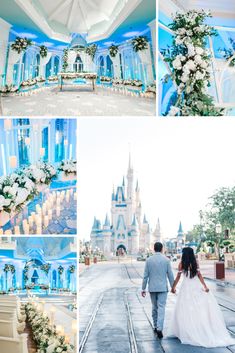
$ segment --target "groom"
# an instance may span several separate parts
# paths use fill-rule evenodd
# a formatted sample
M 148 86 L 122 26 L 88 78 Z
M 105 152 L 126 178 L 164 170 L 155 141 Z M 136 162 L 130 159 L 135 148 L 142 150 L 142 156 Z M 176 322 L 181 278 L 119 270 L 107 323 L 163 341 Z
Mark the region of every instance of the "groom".
M 142 296 L 145 297 L 146 295 L 146 288 L 148 283 L 148 291 L 149 289 L 152 305 L 152 315 L 154 327 L 154 331 L 157 335 L 159 339 L 164 338 L 162 333 L 165 313 L 165 308 L 167 297 L 168 288 L 167 277 L 169 281 L 172 288 L 174 281 L 173 271 L 172 271 L 170 261 L 167 257 L 163 255 L 163 244 L 157 241 L 154 245 L 155 254 L 147 259 L 146 261 L 144 274 L 142 286 Z

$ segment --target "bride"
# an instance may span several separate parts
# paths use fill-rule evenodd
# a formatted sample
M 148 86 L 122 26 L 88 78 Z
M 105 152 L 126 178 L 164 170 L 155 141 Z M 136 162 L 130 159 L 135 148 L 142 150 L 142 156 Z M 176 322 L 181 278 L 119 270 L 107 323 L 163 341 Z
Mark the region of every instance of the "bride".
M 235 339 L 232 338 L 227 330 L 223 316 L 223 315 L 215 298 L 206 285 L 198 267 L 195 255 L 192 248 L 186 246 L 183 251 L 178 273 L 172 288 L 172 293 L 176 293 L 176 287 L 183 273 L 183 282 L 178 295 L 172 318 L 167 336 L 171 336 L 178 337 L 181 343 L 209 348 L 218 347 L 223 347 L 235 344 Z

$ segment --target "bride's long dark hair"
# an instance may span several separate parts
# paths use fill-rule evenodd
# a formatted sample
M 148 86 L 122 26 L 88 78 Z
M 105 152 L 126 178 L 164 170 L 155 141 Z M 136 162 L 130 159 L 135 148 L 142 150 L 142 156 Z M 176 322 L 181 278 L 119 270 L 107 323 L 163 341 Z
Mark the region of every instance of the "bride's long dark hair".
M 190 278 L 192 278 L 196 276 L 197 274 L 197 269 L 198 267 L 195 255 L 193 249 L 190 247 L 186 247 L 184 248 L 183 248 L 181 261 L 182 265 L 182 269 L 186 275 L 187 277 L 190 272 Z

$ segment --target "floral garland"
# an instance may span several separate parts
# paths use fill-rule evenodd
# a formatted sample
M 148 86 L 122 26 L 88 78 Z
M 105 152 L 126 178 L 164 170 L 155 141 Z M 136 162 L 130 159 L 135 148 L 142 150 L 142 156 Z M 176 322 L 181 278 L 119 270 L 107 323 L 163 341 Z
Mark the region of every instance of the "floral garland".
M 29 266 L 27 262 L 26 262 L 25 266 L 23 270 L 23 278 L 24 282 L 27 282 L 29 278 L 28 274 L 29 270 Z
M 7 273 L 7 272 L 11 272 L 13 275 L 15 272 L 15 266 L 11 264 L 5 264 L 3 271 Z
M 15 42 L 11 44 L 11 49 L 15 51 L 17 51 L 18 54 L 20 54 L 20 53 L 25 51 L 28 47 L 32 45 L 32 41 L 26 38 L 24 38 L 16 37 Z
M 71 353 L 75 353 L 73 346 L 65 342 L 65 337 L 57 334 L 55 326 L 52 326 L 47 315 L 38 309 L 36 304 L 32 303 L 27 303 L 25 306 L 25 311 L 27 319 L 30 324 L 32 329 L 33 337 L 37 345 L 38 353 L 58 353 L 62 352 Z
M 76 176 L 77 170 L 77 161 L 75 160 L 63 160 L 60 165 L 58 169 L 58 170 L 62 171 L 67 175 L 71 173 L 75 174 Z
M 62 275 L 64 271 L 64 267 L 60 265 L 58 268 L 58 271 L 59 275 Z
M 51 266 L 51 264 L 47 263 L 48 264 L 44 264 L 40 266 L 40 269 L 43 271 L 47 274 L 49 273 Z
M 68 270 L 69 270 L 70 273 L 74 273 L 75 271 L 75 265 L 70 265 Z
M 205 24 L 206 17 L 211 17 L 210 12 L 192 10 L 185 13 L 177 13 L 173 19 L 173 23 L 169 24 L 169 28 L 174 31 L 175 35 L 172 46 L 162 51 L 165 60 L 169 65 L 172 71 L 171 79 L 177 84 L 177 92 L 176 103 L 171 108 L 167 115 L 198 116 L 218 116 L 223 115 L 224 110 L 215 108 L 212 97 L 207 94 L 207 89 L 210 85 L 210 56 L 209 52 L 206 48 L 206 37 L 216 35 L 214 28 Z M 166 80 L 169 80 L 169 75 L 167 75 Z
M 49 76 L 48 79 L 48 81 L 53 81 L 51 82 L 55 81 L 53 82 L 58 81 L 58 76 Z
M 235 43 L 234 39 L 230 38 L 229 37 L 229 41 L 232 47 L 232 50 L 231 48 L 227 49 L 228 48 L 220 49 L 219 50 L 223 55 L 223 56 L 227 62 L 228 61 L 235 55 Z M 234 67 L 235 65 L 235 57 L 230 61 L 229 66 Z
M 148 49 L 148 38 L 145 36 L 139 36 L 137 37 L 136 37 L 131 41 L 134 52 L 137 52 L 142 51 Z
M 140 80 L 134 79 L 136 80 L 124 80 L 123 83 L 125 86 L 142 87 L 143 86 L 143 82 Z
M 47 57 L 48 52 L 48 48 L 44 45 L 41 45 L 40 48 L 40 56 L 43 58 Z
M 69 50 L 68 49 L 64 49 L 63 52 L 63 58 L 62 56 L 63 63 L 62 68 L 65 73 L 68 67 L 68 54 Z
M 94 60 L 95 55 L 97 51 L 98 46 L 95 44 L 90 44 L 92 45 L 88 45 L 85 49 L 85 53 L 91 56 L 92 60 Z
M 119 50 L 119 46 L 118 45 L 114 45 L 114 44 L 109 47 L 109 52 L 110 56 L 114 58 L 114 56 L 115 58 Z

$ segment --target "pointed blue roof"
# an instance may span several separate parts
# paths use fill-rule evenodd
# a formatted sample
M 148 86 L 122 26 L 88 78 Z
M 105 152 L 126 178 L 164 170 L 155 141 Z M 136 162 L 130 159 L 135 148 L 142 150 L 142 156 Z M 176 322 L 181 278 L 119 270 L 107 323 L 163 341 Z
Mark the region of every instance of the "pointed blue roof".
M 106 216 L 104 226 L 105 226 L 109 227 L 110 225 L 110 223 L 109 218 L 107 213 Z
M 143 223 L 147 224 L 148 223 L 146 219 L 146 215 L 144 213 Z
M 92 229 L 96 229 L 96 217 L 94 217 L 94 221 L 93 224 Z
M 134 214 L 132 224 L 132 226 L 137 226 L 136 215 L 137 214 Z
M 123 215 L 119 215 L 118 217 L 117 226 L 117 230 L 122 229 L 126 229 L 126 227 Z
M 180 220 L 180 222 L 178 232 L 178 234 L 182 234 L 183 232 L 182 224 Z
M 117 190 L 115 200 L 118 201 L 118 196 L 121 192 L 122 201 L 125 201 L 124 191 L 122 186 L 119 186 L 118 188 L 117 186 Z
M 123 175 L 123 180 L 122 185 L 124 188 L 125 184 L 125 179 Z

